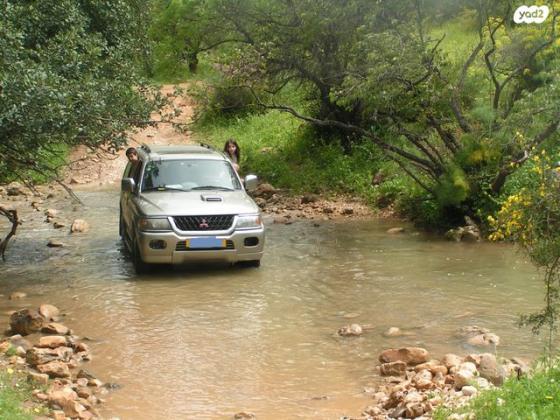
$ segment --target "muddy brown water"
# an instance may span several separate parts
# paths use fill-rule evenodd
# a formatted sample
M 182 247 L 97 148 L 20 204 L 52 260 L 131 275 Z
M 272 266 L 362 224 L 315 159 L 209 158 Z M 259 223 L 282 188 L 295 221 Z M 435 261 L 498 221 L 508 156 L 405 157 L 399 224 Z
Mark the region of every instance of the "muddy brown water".
M 261 268 L 252 269 L 223 266 L 203 266 L 161 270 L 152 275 L 137 277 L 123 251 L 118 236 L 118 193 L 114 191 L 79 192 L 86 206 L 75 213 L 66 205 L 67 217 L 83 217 L 92 225 L 89 234 L 71 235 L 42 222 L 40 217 L 30 218 L 8 251 L 8 261 L 0 266 L 0 326 L 8 325 L 7 311 L 49 302 L 66 313 L 64 323 L 89 340 L 94 359 L 85 367 L 104 381 L 120 384 L 121 388 L 110 393 L 101 414 L 129 419 L 228 419 L 240 411 L 252 412 L 260 419 L 336 419 L 345 415 L 357 415 L 371 402 L 363 389 L 381 382 L 375 370 L 378 355 L 384 348 L 414 345 L 426 347 L 435 358 L 449 352 L 464 354 L 474 351 L 455 335 L 458 328 L 468 325 L 484 326 L 501 337 L 498 355 L 536 357 L 542 349 L 542 340 L 515 326 L 519 314 L 536 310 L 542 304 L 542 288 L 533 268 L 509 246 L 482 243 L 476 244 L 451 243 L 408 228 L 401 236 L 386 233 L 388 228 L 403 224 L 389 220 L 319 221 L 316 227 L 312 221 L 297 221 L 290 225 L 268 224 L 266 249 Z M 352 321 L 372 327 L 360 338 L 339 338 L 335 331 Z M 386 338 L 381 334 L 393 325 L 410 334 L 404 337 Z M 44 246 L 49 238 L 61 239 L 67 247 L 52 250 Z M 26 299 L 12 302 L 6 298 L 15 290 L 29 293 Z

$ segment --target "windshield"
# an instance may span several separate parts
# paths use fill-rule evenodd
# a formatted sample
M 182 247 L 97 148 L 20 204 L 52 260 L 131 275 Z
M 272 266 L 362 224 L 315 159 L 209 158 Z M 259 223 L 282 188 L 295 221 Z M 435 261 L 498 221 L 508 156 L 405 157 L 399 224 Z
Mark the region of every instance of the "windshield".
M 220 160 L 209 160 L 194 159 L 190 160 L 174 160 L 152 161 L 148 162 L 145 168 L 142 180 L 142 191 L 155 190 L 178 190 L 183 191 L 211 189 L 230 190 L 241 189 L 241 185 L 232 167 L 228 162 Z

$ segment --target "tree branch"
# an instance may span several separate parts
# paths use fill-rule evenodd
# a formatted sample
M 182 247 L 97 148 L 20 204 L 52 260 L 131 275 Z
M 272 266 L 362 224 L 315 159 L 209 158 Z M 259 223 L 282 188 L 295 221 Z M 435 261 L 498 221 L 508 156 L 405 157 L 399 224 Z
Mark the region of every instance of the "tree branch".
M 12 237 L 16 234 L 17 227 L 21 222 L 18 217 L 17 210 L 13 209 L 9 209 L 5 207 L 0 205 L 0 213 L 7 218 L 12 225 L 10 231 L 4 239 L 0 241 L 0 255 L 5 262 L 5 252 L 7 248 L 8 243 Z

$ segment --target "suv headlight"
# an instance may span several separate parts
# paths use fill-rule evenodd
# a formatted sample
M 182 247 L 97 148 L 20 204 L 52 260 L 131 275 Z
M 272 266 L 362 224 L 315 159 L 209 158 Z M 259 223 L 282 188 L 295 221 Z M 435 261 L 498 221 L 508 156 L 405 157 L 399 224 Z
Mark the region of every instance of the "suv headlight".
M 139 230 L 144 231 L 170 231 L 171 227 L 169 222 L 167 218 L 140 218 L 138 224 Z
M 253 215 L 239 215 L 237 219 L 236 229 L 250 229 L 259 228 L 262 226 L 262 222 L 260 214 L 255 214 Z

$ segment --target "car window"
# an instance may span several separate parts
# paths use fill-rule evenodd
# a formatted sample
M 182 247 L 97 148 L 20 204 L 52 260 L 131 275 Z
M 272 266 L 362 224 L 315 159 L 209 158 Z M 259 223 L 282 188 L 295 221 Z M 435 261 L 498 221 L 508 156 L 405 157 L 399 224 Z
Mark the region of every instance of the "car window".
M 191 160 L 173 160 L 151 161 L 146 164 L 142 181 L 142 190 L 154 188 L 162 188 L 183 189 L 185 190 L 210 188 L 223 189 L 241 189 L 241 185 L 230 163 L 222 160 L 209 160 L 193 159 Z

